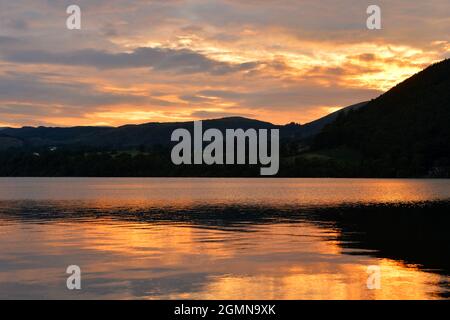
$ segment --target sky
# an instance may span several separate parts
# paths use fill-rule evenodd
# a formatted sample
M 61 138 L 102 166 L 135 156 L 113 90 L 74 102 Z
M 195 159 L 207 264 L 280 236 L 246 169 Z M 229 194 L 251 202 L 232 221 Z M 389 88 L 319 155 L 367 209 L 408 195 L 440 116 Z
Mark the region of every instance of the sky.
M 450 56 L 450 0 L 411 1 L 407 0 L 386 1 L 346 0 L 131 0 L 0 0 L 0 127 L 101 125 L 112 126 L 134 123 L 183 121 L 235 116 L 249 117 L 278 124 L 293 122 L 306 123 L 346 106 L 375 98 L 398 83 L 431 64 Z M 366 27 L 367 7 L 375 3 L 381 8 L 382 30 L 370 30 Z M 81 7 L 81 30 L 70 30 L 66 28 L 67 8 L 70 4 Z

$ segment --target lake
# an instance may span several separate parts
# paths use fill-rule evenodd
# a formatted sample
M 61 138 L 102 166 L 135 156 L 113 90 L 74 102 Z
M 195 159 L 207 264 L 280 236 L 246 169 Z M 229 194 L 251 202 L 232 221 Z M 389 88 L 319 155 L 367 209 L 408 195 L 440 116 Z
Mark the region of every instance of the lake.
M 306 299 L 448 299 L 450 295 L 450 236 L 448 231 L 450 219 L 450 180 L 370 179 L 196 179 L 112 178 L 0 178 L 0 299 Z M 70 291 L 66 286 L 66 268 L 75 264 L 81 268 L 82 289 Z M 367 287 L 369 265 L 380 269 L 380 288 L 372 290 Z

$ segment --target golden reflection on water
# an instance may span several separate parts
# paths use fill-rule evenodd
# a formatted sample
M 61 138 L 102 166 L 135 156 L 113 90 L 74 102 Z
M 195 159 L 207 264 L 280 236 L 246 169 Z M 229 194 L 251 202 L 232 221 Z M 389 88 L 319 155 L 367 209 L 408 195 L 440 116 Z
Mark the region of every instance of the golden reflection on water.
M 326 205 L 344 203 L 403 202 L 442 199 L 450 199 L 450 180 L 414 179 L 244 179 L 174 178 L 170 179 L 164 178 L 36 178 L 0 178 L 0 200 L 83 200 L 96 201 L 107 207 L 125 205 L 152 205 L 156 207 L 175 206 L 190 206 L 200 203 L 219 204 L 235 203 L 258 204 L 272 204 L 276 203 L 310 205 Z
M 258 215 L 247 221 L 236 221 L 226 226 L 227 216 L 211 216 L 213 223 L 204 220 L 196 221 L 192 215 L 198 206 L 209 206 L 205 214 L 227 206 L 237 206 L 244 218 L 248 213 L 247 206 L 280 208 L 323 207 L 348 203 L 393 203 L 450 199 L 450 180 L 354 179 L 0 179 L 0 298 L 75 298 L 218 299 L 428 299 L 439 298 L 448 293 L 442 284 L 449 282 L 449 277 L 433 272 L 427 272 L 418 266 L 405 265 L 400 258 L 390 259 L 359 246 L 357 255 L 342 243 L 343 230 L 332 225 L 301 219 L 287 222 L 276 217 L 269 221 L 261 221 Z M 66 267 L 73 264 L 81 266 L 83 278 L 83 290 L 76 292 L 66 290 Z M 366 286 L 368 265 L 381 266 L 381 290 L 369 290 Z M 149 220 L 141 219 L 148 208 L 153 209 Z M 165 216 L 157 218 L 151 216 L 165 210 Z M 174 216 L 184 210 L 188 211 L 184 218 Z
M 17 225 L 6 225 L 0 234 L 0 246 L 3 260 L 11 259 L 17 267 L 0 271 L 0 283 L 16 282 L 25 284 L 46 298 L 89 298 L 206 299 L 427 299 L 438 298 L 433 293 L 440 290 L 439 285 L 442 276 L 426 272 L 389 259 L 378 259 L 368 256 L 345 255 L 335 238 L 336 231 L 317 227 L 309 223 L 273 224 L 248 227 L 245 233 L 194 227 L 190 225 L 129 223 L 109 220 L 100 221 Z M 83 270 L 83 291 L 73 294 L 64 289 L 65 266 L 77 263 Z M 382 289 L 369 291 L 366 286 L 367 275 L 366 270 L 368 265 L 379 265 L 382 271 Z

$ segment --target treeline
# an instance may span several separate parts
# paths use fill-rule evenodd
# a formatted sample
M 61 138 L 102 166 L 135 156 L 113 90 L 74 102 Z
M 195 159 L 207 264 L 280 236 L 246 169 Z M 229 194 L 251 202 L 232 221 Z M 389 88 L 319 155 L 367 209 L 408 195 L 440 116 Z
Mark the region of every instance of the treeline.
M 255 177 L 260 176 L 261 165 L 184 165 L 177 166 L 173 164 L 170 156 L 172 148 L 163 146 L 149 147 L 142 146 L 136 149 L 126 150 L 117 150 L 105 148 L 77 147 L 64 147 L 55 149 L 47 148 L 12 148 L 0 152 L 0 176 L 62 177 L 66 176 L 71 177 Z M 334 170 L 337 174 L 341 169 L 337 168 L 331 169 L 330 164 L 314 162 L 294 158 L 299 147 L 297 142 L 291 141 L 282 144 L 280 149 L 281 155 L 280 170 L 278 176 L 313 176 L 317 174 L 321 176 L 330 175 Z
M 85 148 L 55 149 L 10 149 L 6 151 L 0 152 L 0 176 L 7 177 L 157 177 L 260 177 L 260 171 L 261 165 L 174 165 L 170 159 L 170 148 L 158 148 L 115 151 L 114 150 Z M 396 167 L 391 167 L 391 162 L 381 163 L 374 160 L 361 159 L 357 161 L 346 159 L 342 157 L 320 156 L 311 156 L 311 153 L 297 153 L 295 146 L 284 145 L 281 149 L 280 162 L 280 170 L 276 177 L 422 177 L 427 176 L 428 172 L 415 171 L 406 166 L 400 170 Z M 448 175 L 449 170 L 445 172 L 436 172 L 436 176 L 443 177 Z
M 152 150 L 134 150 L 120 151 L 86 148 L 73 148 L 67 149 L 63 148 L 52 151 L 48 149 L 35 149 L 31 150 L 17 149 L 0 152 L 0 176 L 54 177 L 151 177 L 216 176 L 253 176 L 259 172 L 259 168 L 255 166 L 179 166 L 173 165 L 170 156 L 170 150 L 163 148 Z

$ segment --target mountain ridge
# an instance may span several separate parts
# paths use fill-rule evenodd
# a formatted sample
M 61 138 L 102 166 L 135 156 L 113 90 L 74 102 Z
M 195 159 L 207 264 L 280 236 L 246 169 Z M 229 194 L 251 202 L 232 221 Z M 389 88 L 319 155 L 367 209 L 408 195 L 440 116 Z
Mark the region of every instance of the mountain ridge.
M 100 126 L 49 127 L 43 126 L 34 127 L 30 126 L 25 126 L 21 128 L 3 128 L 2 133 L 15 138 L 23 140 L 26 145 L 38 147 L 41 146 L 50 146 L 69 145 L 73 144 L 95 146 L 124 147 L 151 146 L 159 144 L 166 145 L 170 143 L 170 135 L 172 131 L 178 128 L 184 128 L 189 129 L 193 127 L 193 121 L 184 121 L 182 122 L 149 122 L 141 124 L 127 124 L 116 127 Z M 300 139 L 309 138 L 315 135 L 327 124 L 333 121 L 341 112 L 345 112 L 351 109 L 365 105 L 366 102 L 343 108 L 335 112 L 303 125 L 292 122 L 285 125 L 278 125 L 265 121 L 249 118 L 236 116 L 202 120 L 205 129 L 212 128 L 216 128 L 220 130 L 231 129 L 242 129 L 246 130 L 250 128 L 261 129 L 280 129 L 282 138 L 291 139 Z
M 188 128 L 194 124 L 188 120 L 187 122 L 176 122 L 164 123 L 152 122 L 134 125 L 125 125 L 117 127 L 102 127 L 88 126 L 66 127 L 27 127 L 1 130 L 3 133 L 13 137 L 24 139 L 31 146 L 48 146 L 69 145 L 74 144 L 92 146 L 127 147 L 134 147 L 142 145 L 149 146 L 160 144 L 166 144 L 170 143 L 170 136 L 172 131 L 178 128 Z M 220 128 L 228 125 L 231 127 L 242 127 L 275 128 L 276 126 L 269 123 L 250 119 L 225 118 L 223 119 L 205 120 L 203 123 L 205 127 L 216 127 Z
M 381 175 L 394 176 L 425 175 L 431 175 L 434 170 L 439 170 L 450 167 L 450 58 L 432 65 L 395 86 L 390 90 L 368 103 L 365 107 L 350 112 L 340 117 L 325 127 L 315 139 L 314 149 L 349 148 L 361 154 L 363 158 L 361 169 L 367 168 Z

